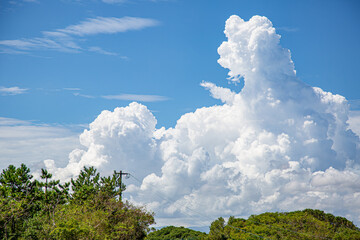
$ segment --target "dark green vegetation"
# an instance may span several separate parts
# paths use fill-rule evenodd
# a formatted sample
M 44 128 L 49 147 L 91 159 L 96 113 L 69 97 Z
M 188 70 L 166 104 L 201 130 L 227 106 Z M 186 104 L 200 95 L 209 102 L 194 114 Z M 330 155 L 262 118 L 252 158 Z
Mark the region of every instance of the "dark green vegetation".
M 153 213 L 149 213 L 145 209 L 136 207 L 127 202 L 123 203 L 118 196 L 125 186 L 119 187 L 119 175 L 114 173 L 112 177 L 101 177 L 93 167 L 83 169 L 77 179 L 71 179 L 71 183 L 60 184 L 59 180 L 52 180 L 52 175 L 42 168 L 41 181 L 33 180 L 29 169 L 24 165 L 18 168 L 11 165 L 0 174 L 0 239 L 144 239 L 149 230 L 149 226 L 154 223 Z
M 306 210 L 286 213 L 265 213 L 258 215 L 252 215 L 247 220 L 239 218 L 231 217 L 227 222 L 221 217 L 211 223 L 209 235 L 182 227 L 167 227 L 149 234 L 147 239 L 156 240 L 154 239 L 165 240 L 179 239 L 194 240 L 226 240 L 249 239 L 315 239 L 360 239 L 360 229 L 356 227 L 353 223 L 342 217 L 336 217 L 331 214 L 327 214 L 320 210 L 304 209 Z
M 177 239 L 185 240 L 206 239 L 206 234 L 202 232 L 197 231 L 182 227 L 180 227 L 168 226 L 156 231 L 150 233 L 146 239 L 151 240 L 170 240 L 168 239 L 175 240 L 179 240 Z
M 119 187 L 120 183 L 119 175 L 115 173 L 108 177 L 101 177 L 93 167 L 83 169 L 78 177 L 67 183 L 62 184 L 57 180 L 52 180 L 52 174 L 43 169 L 40 177 L 42 181 L 34 180 L 29 170 L 24 164 L 17 168 L 11 165 L 0 174 L 0 239 L 147 239 L 151 240 L 196 239 L 210 240 L 245 239 L 360 239 L 360 230 L 353 223 L 342 217 L 336 217 L 331 214 L 327 214 L 322 211 L 309 209 L 286 213 L 267 213 L 249 216 L 248 220 L 232 217 L 226 222 L 222 217 L 211 223 L 209 234 L 180 227 L 169 226 L 148 234 L 150 225 L 154 223 L 154 214 L 141 207 L 136 207 L 127 202 L 122 202 L 119 197 L 125 186 Z
M 320 210 L 304 209 L 306 210 L 286 213 L 266 213 L 258 215 L 252 215 L 247 220 L 239 218 L 230 217 L 226 224 L 223 218 L 218 219 L 211 224 L 208 239 L 360 239 L 360 231 L 353 223 L 342 217 L 336 217 L 331 214 L 327 214 Z
M 198 240 L 226 240 L 249 239 L 315 239 L 360 239 L 360 231 L 353 223 L 342 217 L 336 217 L 331 214 L 327 214 L 319 210 L 305 209 L 307 210 L 284 213 L 266 213 L 258 215 L 252 215 L 247 220 L 239 218 L 231 217 L 227 222 L 221 217 L 211 223 L 209 235 L 200 232 L 191 230 L 183 227 L 166 227 L 149 234 L 147 239 L 152 240 L 171 240 L 175 239 Z

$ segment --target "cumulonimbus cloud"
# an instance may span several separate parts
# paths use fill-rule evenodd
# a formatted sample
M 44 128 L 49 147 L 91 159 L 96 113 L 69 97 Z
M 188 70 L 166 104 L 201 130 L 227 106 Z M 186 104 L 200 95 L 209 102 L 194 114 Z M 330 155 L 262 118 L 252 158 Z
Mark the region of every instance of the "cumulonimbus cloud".
M 309 86 L 297 78 L 290 51 L 281 47 L 280 38 L 270 20 L 265 17 L 255 16 L 246 21 L 237 16 L 232 16 L 226 21 L 225 32 L 227 38 L 218 49 L 220 65 L 229 70 L 229 78 L 233 81 L 244 81 L 244 88 L 238 93 L 203 81 L 202 86 L 209 90 L 213 97 L 221 100 L 224 104 L 200 108 L 181 117 L 173 128 L 156 128 L 156 119 L 144 105 L 133 103 L 126 107 L 102 112 L 80 137 L 80 141 L 86 150 L 75 149 L 70 155 L 69 164 L 64 168 L 58 168 L 53 160 L 46 160 L 45 165 L 59 177 L 65 179 L 75 175 L 84 165 L 93 165 L 105 172 L 115 168 L 127 171 L 138 177 L 142 182 L 129 186 L 126 195 L 132 201 L 146 205 L 156 212 L 159 225 L 168 225 L 171 218 L 177 220 L 171 224 L 199 225 L 199 221 L 209 221 L 219 216 L 243 216 L 268 211 L 283 211 L 307 208 L 316 208 L 347 217 L 360 224 L 360 187 L 357 183 L 360 179 L 360 138 L 348 127 L 349 105 L 344 97 Z M 202 218 L 199 213 L 208 216 L 210 220 Z

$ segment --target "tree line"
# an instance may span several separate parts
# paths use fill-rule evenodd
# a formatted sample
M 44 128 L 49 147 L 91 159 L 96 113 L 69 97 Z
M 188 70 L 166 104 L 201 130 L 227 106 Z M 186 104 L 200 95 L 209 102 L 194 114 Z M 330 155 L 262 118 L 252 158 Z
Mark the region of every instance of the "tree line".
M 251 215 L 248 219 L 229 217 L 227 221 L 221 217 L 211 223 L 210 230 L 208 234 L 182 227 L 176 227 L 172 226 L 166 227 L 148 234 L 147 239 L 152 240 L 205 240 L 234 240 L 251 239 L 255 240 L 260 239 L 285 239 L 290 240 L 297 239 L 316 240 L 320 239 L 335 240 L 351 240 L 360 239 L 360 229 L 350 221 L 343 217 L 335 217 L 334 215 L 315 209 L 306 209 L 301 211 L 287 212 L 278 213 L 280 212 L 265 213 L 257 215 Z
M 121 192 L 125 190 L 125 185 L 121 183 L 121 176 L 115 172 L 112 176 L 102 177 L 94 167 L 84 167 L 78 176 L 69 182 L 62 183 L 52 178 L 52 174 L 45 169 L 41 170 L 40 180 L 33 179 L 29 168 L 23 164 L 18 168 L 12 165 L 2 171 L 0 178 L 0 239 L 119 239 L 137 239 L 160 240 L 186 239 L 213 240 L 248 239 L 360 239 L 360 230 L 351 222 L 345 218 L 332 215 L 319 210 L 306 209 L 302 211 L 279 213 L 265 213 L 258 215 L 253 215 L 246 219 L 231 217 L 226 221 L 221 217 L 212 222 L 208 234 L 182 227 L 169 226 L 158 230 L 149 227 L 154 223 L 154 213 L 148 211 L 143 207 L 137 207 L 127 202 L 121 201 Z

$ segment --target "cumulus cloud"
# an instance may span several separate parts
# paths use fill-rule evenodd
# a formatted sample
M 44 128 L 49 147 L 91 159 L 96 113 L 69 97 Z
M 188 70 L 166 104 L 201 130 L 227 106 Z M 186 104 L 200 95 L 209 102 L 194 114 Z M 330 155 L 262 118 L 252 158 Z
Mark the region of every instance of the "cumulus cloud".
M 45 161 L 46 166 L 58 176 L 64 179 L 76 174 L 84 165 L 93 165 L 105 172 L 114 169 L 123 169 L 138 177 L 140 183 L 129 186 L 125 196 L 132 201 L 146 205 L 157 213 L 159 225 L 167 225 L 170 219 L 175 219 L 178 224 L 195 226 L 222 216 L 243 216 L 268 211 L 284 211 L 308 208 L 316 208 L 347 217 L 359 224 L 360 187 L 356 184 L 360 179 L 360 139 L 349 127 L 349 104 L 344 97 L 309 86 L 297 79 L 290 51 L 281 47 L 280 38 L 270 20 L 265 17 L 255 16 L 246 21 L 237 16 L 232 16 L 226 21 L 225 34 L 227 38 L 218 49 L 220 65 L 229 70 L 229 80 L 236 82 L 244 80 L 244 88 L 237 93 L 209 82 L 200 83 L 215 98 L 224 104 L 200 108 L 181 117 L 173 128 L 156 128 L 156 119 L 144 105 L 132 102 L 128 107 L 102 112 L 79 139 L 85 150 L 75 149 L 70 155 L 70 160 L 66 168 L 60 168 L 51 160 Z
M 76 149 L 70 153 L 70 161 L 66 168 L 57 168 L 53 160 L 46 160 L 45 164 L 58 178 L 67 179 L 79 173 L 83 166 L 91 165 L 96 167 L 100 170 L 109 174 L 116 169 L 121 169 L 129 172 L 136 173 L 141 177 L 144 177 L 155 169 L 159 167 L 154 159 L 157 154 L 156 143 L 153 137 L 157 120 L 146 107 L 140 104 L 132 103 L 128 107 L 122 108 L 116 108 L 114 112 L 104 111 L 90 124 L 89 129 L 84 131 L 80 136 L 80 142 L 87 150 Z M 139 166 L 138 162 L 140 158 L 142 162 Z
M 12 52 L 8 50 L 24 50 L 28 51 L 33 50 L 54 50 L 66 52 L 79 52 L 84 50 L 77 42 L 77 37 L 81 37 L 98 34 L 112 34 L 134 30 L 139 30 L 148 27 L 158 26 L 159 22 L 153 19 L 132 17 L 124 17 L 120 18 L 112 17 L 97 17 L 95 18 L 89 18 L 83 21 L 78 24 L 72 25 L 62 29 L 58 29 L 54 31 L 45 31 L 42 33 L 43 37 L 30 38 L 26 39 L 26 38 L 11 40 L 0 40 L 0 46 L 8 48 L 1 52 L 8 53 Z M 87 50 L 113 56 L 115 54 L 104 50 L 99 47 L 91 47 Z
M 348 125 L 349 123 L 349 129 L 350 129 L 354 132 L 360 137 L 360 111 L 358 110 L 356 111 L 350 111 L 349 116 Z

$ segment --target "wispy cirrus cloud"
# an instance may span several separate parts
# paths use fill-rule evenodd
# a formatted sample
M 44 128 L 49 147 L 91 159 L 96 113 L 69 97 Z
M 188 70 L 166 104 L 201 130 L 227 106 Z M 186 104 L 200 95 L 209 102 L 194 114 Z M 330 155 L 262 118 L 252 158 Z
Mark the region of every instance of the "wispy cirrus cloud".
M 77 92 L 72 94 L 75 96 L 77 96 L 87 98 L 96 98 L 96 97 L 91 95 L 83 94 Z
M 135 30 L 140 30 L 144 28 L 156 26 L 160 23 L 156 20 L 147 18 L 129 17 L 115 18 L 117 17 L 98 17 L 94 18 L 89 18 L 77 24 L 53 31 L 43 31 L 41 37 L 29 38 L 24 38 L 12 40 L 0 40 L 0 46 L 2 46 L 1 53 L 8 53 L 15 52 L 19 50 L 25 51 L 44 50 L 53 50 L 65 52 L 79 52 L 86 51 L 86 48 L 81 47 L 78 43 L 77 38 L 91 35 L 104 34 L 113 34 Z M 98 53 L 108 55 L 116 55 L 118 54 L 106 51 L 99 47 L 90 47 L 87 51 L 97 52 Z
M 79 91 L 82 89 L 80 88 L 63 88 L 63 90 L 72 91 Z
M 118 95 L 106 95 L 101 97 L 106 99 L 113 100 L 124 100 L 131 101 L 148 102 L 154 102 L 170 100 L 167 97 L 158 95 L 148 95 L 130 94 L 122 94 Z
M 289 27 L 286 26 L 282 27 L 278 27 L 277 29 L 281 31 L 288 32 L 297 32 L 300 30 L 298 28 L 294 27 Z
M 63 29 L 59 29 L 54 33 L 63 33 L 73 35 L 77 35 L 81 36 L 99 34 L 111 34 L 133 30 L 139 30 L 144 28 L 153 26 L 158 25 L 158 21 L 152 19 L 131 17 L 116 18 L 114 17 L 95 17 L 97 18 L 92 18 L 82 22 L 76 25 L 72 25 L 67 27 Z
M 106 55 L 117 56 L 118 54 L 116 53 L 107 51 L 99 47 L 92 47 L 88 48 L 88 51 L 102 54 Z
M 110 4 L 123 3 L 128 1 L 126 0 L 102 0 L 102 2 Z
M 0 87 L 0 94 L 4 96 L 5 95 L 16 95 L 25 93 L 28 89 L 22 88 L 20 88 L 16 86 L 14 87 Z
M 101 98 L 109 100 L 133 101 L 142 102 L 156 102 L 165 101 L 169 100 L 169 98 L 165 96 L 158 95 L 140 94 L 128 94 L 108 95 L 96 96 L 94 95 L 84 94 L 79 91 L 82 89 L 77 90 L 77 88 L 68 88 L 65 90 L 74 91 L 72 94 L 74 96 L 86 98 L 91 99 L 97 98 Z
M 10 0 L 9 3 L 15 5 L 22 5 L 22 3 L 39 3 L 39 1 L 37 0 Z

